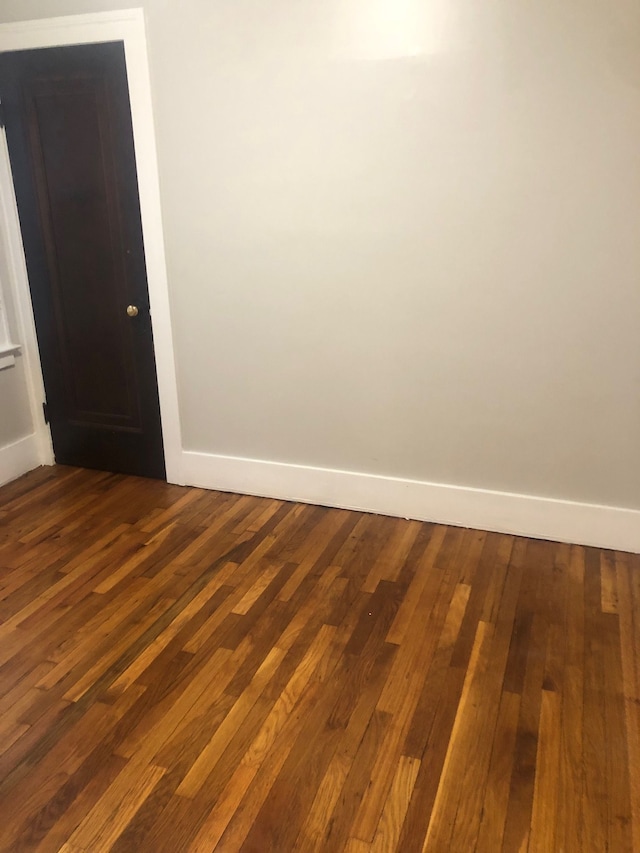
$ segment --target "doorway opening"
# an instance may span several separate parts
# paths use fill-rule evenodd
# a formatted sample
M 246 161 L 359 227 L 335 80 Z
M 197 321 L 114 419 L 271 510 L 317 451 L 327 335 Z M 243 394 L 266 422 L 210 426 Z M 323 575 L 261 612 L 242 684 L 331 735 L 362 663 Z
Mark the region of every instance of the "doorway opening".
M 0 54 L 7 56 L 27 51 L 43 56 L 53 51 L 35 49 L 83 45 L 86 49 L 119 49 L 130 103 L 134 180 L 136 167 L 139 202 L 139 227 L 143 249 L 138 255 L 138 268 L 146 262 L 148 297 L 139 299 L 140 304 L 127 298 L 121 308 L 128 324 L 120 327 L 121 336 L 132 338 L 135 346 L 136 335 L 144 337 L 145 321 L 150 334 L 152 315 L 153 327 L 150 352 L 157 371 L 156 408 L 158 415 L 158 430 L 156 434 L 156 448 L 161 447 L 161 454 L 156 456 L 155 472 L 149 472 L 151 476 L 161 476 L 163 472 L 158 466 L 157 459 L 166 471 L 166 478 L 171 482 L 181 482 L 181 444 L 174 360 L 160 208 L 158 177 L 143 13 L 141 9 L 0 25 Z M 103 429 L 103 439 L 120 415 L 119 432 L 135 432 L 135 401 L 128 414 L 121 403 L 127 394 L 130 402 L 135 396 L 130 389 L 123 386 L 131 383 L 128 376 L 123 385 L 111 382 L 111 403 L 120 395 L 120 411 L 112 412 L 112 422 Z M 100 406 L 91 397 L 91 381 L 75 376 L 83 406 L 77 407 L 71 420 L 79 421 L 78 410 L 101 414 Z M 26 276 L 15 275 L 11 284 L 20 303 L 30 309 L 33 301 L 40 340 L 42 323 L 37 320 L 37 298 L 29 293 Z M 40 111 L 48 109 L 42 104 L 47 100 L 66 99 L 69 92 L 53 93 L 40 89 L 37 93 Z M 38 372 L 47 373 L 49 366 L 41 356 L 41 364 L 36 364 L 31 377 L 32 392 L 38 394 Z M 29 323 L 22 323 L 22 343 L 27 346 L 35 344 L 35 334 Z M 77 184 L 70 189 L 75 193 L 76 217 L 87 200 L 80 198 L 87 189 Z M 55 117 L 49 114 L 48 135 L 56 137 Z M 85 452 L 94 452 L 100 441 L 84 441 Z M 49 432 L 42 418 L 35 428 L 41 435 Z M 21 208 L 23 240 L 27 246 L 23 213 Z M 87 459 L 84 464 L 93 467 L 106 467 Z M 128 451 L 129 463 L 140 454 Z M 62 183 L 58 188 L 64 190 L 57 200 L 70 188 Z M 65 154 L 62 150 L 51 156 L 49 161 Z M 130 317 L 126 310 L 137 311 L 137 316 Z M 107 202 L 113 213 L 114 204 L 112 199 Z M 128 468 L 120 468 L 135 473 L 146 473 Z M 51 462 L 50 458 L 40 458 L 42 463 Z M 69 461 L 69 457 L 61 455 L 60 461 Z M 132 248 L 128 244 L 124 248 L 126 264 L 126 250 Z M 94 101 L 100 97 L 94 92 L 92 96 Z M 36 117 L 36 124 L 40 124 L 41 115 Z M 135 355 L 136 370 L 140 360 Z M 103 440 L 102 445 L 110 445 L 109 440 Z M 93 361 L 100 361 L 94 352 Z M 106 354 L 102 350 L 103 365 Z M 93 307 L 85 303 L 84 309 Z M 123 377 L 121 364 L 119 376 Z

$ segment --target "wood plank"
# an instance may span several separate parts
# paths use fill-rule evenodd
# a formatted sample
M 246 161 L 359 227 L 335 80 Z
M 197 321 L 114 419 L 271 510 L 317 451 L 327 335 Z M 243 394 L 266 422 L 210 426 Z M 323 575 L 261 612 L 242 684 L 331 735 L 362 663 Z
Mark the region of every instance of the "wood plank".
M 582 802 L 583 842 L 595 849 L 606 850 L 608 843 L 608 824 L 606 758 L 605 676 L 604 665 L 604 625 L 601 607 L 601 586 L 599 553 L 593 549 L 585 549 L 585 642 L 583 708 Z
M 166 771 L 165 769 L 132 761 L 116 778 L 111 785 L 89 812 L 69 838 L 68 844 L 86 850 L 108 850 L 119 836 Z
M 342 735 L 318 785 L 312 802 L 309 806 L 306 818 L 301 827 L 295 847 L 309 852 L 325 850 L 325 838 L 331 821 L 331 817 L 353 765 L 356 756 L 375 713 L 375 706 L 389 668 L 396 652 L 395 647 L 385 643 L 379 650 L 376 659 L 371 668 L 371 677 L 365 677 L 365 682 L 359 691 L 355 706 L 349 716 Z M 331 726 L 340 726 L 340 721 L 332 715 Z
M 640 850 L 640 556 L 191 488 L 123 476 L 55 467 L 34 472 L 0 490 L 0 779 L 0 850 L 173 853 L 177 850 L 322 853 L 335 850 L 417 853 L 447 850 L 505 851 Z
M 371 849 L 375 853 L 393 853 L 396 849 L 421 762 L 416 759 L 406 756 L 401 756 L 388 798 L 387 798 Z
M 530 853 L 543 853 L 558 849 L 556 838 L 557 798 L 559 778 L 558 768 L 560 749 L 560 729 L 558 725 L 561 711 L 561 700 L 558 694 L 552 691 L 542 690 L 540 729 L 536 766 L 529 849 Z
M 326 625 L 320 631 L 291 678 L 251 745 L 244 755 L 238 767 L 218 801 L 203 824 L 196 838 L 189 849 L 191 853 L 204 853 L 215 848 L 245 796 L 258 771 L 270 752 L 280 732 L 285 726 L 294 709 L 302 697 L 313 674 L 335 633 L 335 629 Z M 254 806 L 261 804 L 254 791 Z M 309 702 L 314 698 L 315 694 L 309 694 Z M 281 752 L 280 757 L 283 762 L 286 755 Z M 268 792 L 263 789 L 264 797 Z
M 503 691 L 492 747 L 491 760 L 485 788 L 483 793 L 482 814 L 478 833 L 477 850 L 501 850 L 506 818 L 520 706 L 520 696 Z
M 583 703 L 584 675 L 584 550 L 576 546 L 571 548 L 568 570 L 568 591 L 563 625 L 566 639 L 565 659 L 560 689 L 562 697 L 562 710 L 560 738 L 559 776 L 556 837 L 559 848 L 570 850 L 572 845 L 582 846 L 582 834 L 583 830 L 581 800 L 577 793 L 582 787 L 582 762 L 584 707 Z
M 629 777 L 632 842 L 634 851 L 640 849 L 640 596 L 634 596 L 632 577 L 632 573 L 637 574 L 640 569 L 639 565 L 632 566 L 628 555 L 616 554 L 616 577 L 619 596 L 621 665 L 622 677 L 621 691 L 624 701 L 627 747 L 627 765 Z
M 275 646 L 267 655 L 247 687 L 236 701 L 220 726 L 216 729 L 215 733 L 201 752 L 178 787 L 177 793 L 183 796 L 192 797 L 196 795 L 228 745 L 242 722 L 247 716 L 284 657 L 285 652 Z
M 488 623 L 480 622 L 478 628 L 453 729 L 451 735 L 438 790 L 422 850 L 437 849 L 448 849 L 451 844 L 451 838 L 454 828 L 458 805 L 458 788 L 453 780 L 461 778 L 461 768 L 466 767 L 466 773 L 473 773 L 473 766 L 467 763 L 466 755 L 470 745 L 470 736 L 475 734 L 469 727 L 471 716 L 470 711 L 478 701 L 477 697 L 481 676 L 488 663 L 493 635 L 493 627 Z
M 618 607 L 618 596 L 615 555 L 611 552 L 607 551 L 602 551 L 600 557 L 601 587 L 601 607 L 603 613 L 617 614 L 619 612 Z

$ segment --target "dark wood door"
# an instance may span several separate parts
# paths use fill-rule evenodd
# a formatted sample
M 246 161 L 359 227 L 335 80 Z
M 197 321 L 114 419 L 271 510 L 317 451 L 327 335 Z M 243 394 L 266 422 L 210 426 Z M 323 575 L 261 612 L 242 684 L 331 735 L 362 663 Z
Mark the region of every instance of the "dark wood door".
M 56 462 L 164 479 L 165 473 L 157 384 L 125 60 L 122 42 L 13 52 L 0 55 L 0 90 L 26 257 Z

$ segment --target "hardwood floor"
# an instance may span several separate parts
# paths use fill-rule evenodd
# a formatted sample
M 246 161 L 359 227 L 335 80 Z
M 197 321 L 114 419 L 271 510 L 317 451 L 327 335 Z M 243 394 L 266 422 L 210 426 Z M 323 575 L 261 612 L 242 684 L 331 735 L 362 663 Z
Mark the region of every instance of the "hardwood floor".
M 168 851 L 379 853 L 538 851 L 640 851 L 640 560 L 637 556 L 343 511 L 176 487 L 164 483 L 67 468 L 36 470 L 0 491 L 0 849 L 4 851 Z

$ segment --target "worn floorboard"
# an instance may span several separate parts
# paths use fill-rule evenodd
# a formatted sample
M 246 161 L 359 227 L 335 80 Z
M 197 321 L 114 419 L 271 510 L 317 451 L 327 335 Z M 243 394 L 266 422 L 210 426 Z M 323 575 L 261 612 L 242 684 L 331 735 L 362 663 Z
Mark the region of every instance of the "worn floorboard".
M 183 488 L 156 481 L 61 467 L 39 469 L 0 489 L 0 851 L 259 853 L 370 851 L 377 853 L 564 853 L 640 851 L 640 556 L 269 500 Z

